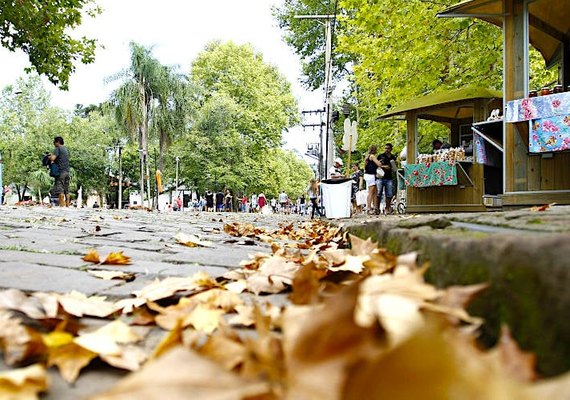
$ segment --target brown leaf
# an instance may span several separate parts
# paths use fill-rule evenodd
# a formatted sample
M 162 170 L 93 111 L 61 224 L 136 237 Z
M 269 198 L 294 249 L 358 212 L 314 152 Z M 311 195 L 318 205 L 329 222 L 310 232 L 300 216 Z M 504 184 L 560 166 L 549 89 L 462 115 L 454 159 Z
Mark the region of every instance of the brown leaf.
M 512 336 L 510 330 L 506 324 L 501 327 L 501 335 L 497 347 L 488 353 L 493 357 L 498 358 L 506 372 L 512 377 L 521 382 L 528 382 L 535 381 L 538 377 L 536 370 L 536 355 L 529 352 L 522 351 Z
M 100 259 L 98 252 L 94 249 L 90 249 L 88 252 L 82 259 L 83 260 L 87 262 L 95 263 L 99 264 L 101 262 Z
M 19 319 L 13 317 L 10 312 L 0 310 L 0 348 L 4 354 L 5 364 L 13 365 L 31 358 L 43 352 L 45 348 L 41 336 L 31 329 L 23 325 Z
M 131 258 L 127 256 L 123 255 L 122 251 L 118 252 L 113 252 L 108 255 L 105 260 L 102 264 L 109 265 L 126 265 L 131 264 Z
M 531 400 L 516 383 L 506 377 L 492 364 L 478 356 L 478 352 L 471 343 L 461 339 L 458 334 L 451 331 L 442 332 L 440 328 L 429 324 L 400 345 L 387 353 L 380 353 L 353 364 L 347 374 L 340 397 L 347 400 L 374 399 L 407 400 L 411 399 L 434 400 L 452 400 L 456 399 Z
M 8 400 L 33 400 L 38 399 L 38 394 L 47 391 L 49 383 L 47 373 L 44 367 L 39 364 L 35 364 L 27 367 L 4 372 L 0 372 L 0 398 Z
M 349 237 L 351 245 L 351 254 L 355 256 L 368 256 L 372 253 L 376 252 L 378 249 L 378 245 L 369 238 L 365 240 L 363 240 L 356 236 L 349 234 Z
M 287 371 L 288 398 L 321 399 L 339 399 L 346 368 L 365 354 L 368 354 L 385 341 L 380 326 L 364 327 L 358 326 L 354 320 L 354 311 L 358 296 L 360 284 L 353 284 L 329 299 L 321 306 L 288 307 L 283 317 L 283 327 L 284 337 L 283 342 Z
M 234 373 L 226 371 L 217 364 L 191 351 L 179 347 L 172 350 L 157 360 L 147 363 L 144 368 L 122 380 L 110 390 L 105 393 L 94 396 L 91 400 L 138 400 L 162 398 L 172 400 L 181 400 L 186 399 L 203 400 L 222 399 L 234 400 L 249 398 L 261 399 L 271 394 L 269 385 L 265 382 L 244 380 Z
M 286 285 L 291 285 L 295 273 L 299 269 L 300 265 L 291 262 L 280 256 L 273 256 L 262 263 L 258 270 L 251 274 L 247 279 L 248 290 L 255 294 L 263 293 L 279 293 L 286 289 Z
M 547 210 L 557 204 L 555 203 L 551 203 L 549 204 L 538 206 L 534 206 L 530 208 L 530 211 L 535 212 L 542 212 Z
M 466 286 L 450 286 L 446 288 L 441 298 L 437 300 L 437 303 L 445 305 L 454 308 L 461 308 L 466 309 L 471 302 L 477 295 L 490 286 L 488 283 L 482 283 Z
M 231 338 L 225 335 L 219 334 L 209 337 L 205 344 L 199 349 L 199 353 L 205 356 L 223 366 L 228 372 L 243 363 L 246 357 L 246 348 L 240 341 L 235 338 Z
M 319 278 L 322 277 L 322 273 L 315 270 L 312 265 L 308 264 L 301 267 L 294 275 L 292 286 L 292 292 L 289 296 L 289 298 L 293 304 L 299 305 L 316 303 L 320 298 L 319 289 L 320 287 Z

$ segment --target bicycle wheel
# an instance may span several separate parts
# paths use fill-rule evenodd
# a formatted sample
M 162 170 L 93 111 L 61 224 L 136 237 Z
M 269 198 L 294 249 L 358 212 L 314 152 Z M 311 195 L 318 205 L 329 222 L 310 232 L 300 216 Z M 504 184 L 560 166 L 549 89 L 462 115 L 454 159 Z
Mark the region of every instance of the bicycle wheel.
M 397 205 L 397 210 L 399 214 L 405 214 L 406 212 L 406 204 L 403 202 L 399 202 Z

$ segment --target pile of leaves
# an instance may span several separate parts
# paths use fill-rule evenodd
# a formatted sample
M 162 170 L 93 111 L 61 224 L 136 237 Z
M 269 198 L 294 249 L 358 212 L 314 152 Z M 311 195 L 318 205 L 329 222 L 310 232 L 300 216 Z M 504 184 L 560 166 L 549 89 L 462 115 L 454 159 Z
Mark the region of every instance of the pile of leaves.
M 341 230 L 319 221 L 298 226 L 289 225 L 272 232 L 234 224 L 223 229 L 230 234 L 271 242 L 271 253 L 254 254 L 222 278 L 214 279 L 202 272 L 189 277 L 172 277 L 157 281 L 133 293 L 132 297 L 113 302 L 101 297 L 88 297 L 80 293 L 26 293 L 16 290 L 0 291 L 0 346 L 7 364 L 18 368 L 0 374 L 0 398 L 32 399 L 49 388 L 46 368 L 57 367 L 65 380 L 72 383 L 92 360 L 98 359 L 112 367 L 134 371 L 109 390 L 92 398 L 98 400 L 156 398 L 179 399 L 282 399 L 530 399 L 561 398 L 570 388 L 570 375 L 549 381 L 537 381 L 534 356 L 521 351 L 505 328 L 498 346 L 490 350 L 479 348 L 476 339 L 481 320 L 468 314 L 464 308 L 486 285 L 437 289 L 424 281 L 425 266 L 417 266 L 415 253 L 396 257 L 370 241 L 343 234 Z M 164 330 L 162 340 L 150 351 L 146 349 L 139 325 Z M 89 328 L 82 323 L 87 316 L 104 322 L 98 328 Z

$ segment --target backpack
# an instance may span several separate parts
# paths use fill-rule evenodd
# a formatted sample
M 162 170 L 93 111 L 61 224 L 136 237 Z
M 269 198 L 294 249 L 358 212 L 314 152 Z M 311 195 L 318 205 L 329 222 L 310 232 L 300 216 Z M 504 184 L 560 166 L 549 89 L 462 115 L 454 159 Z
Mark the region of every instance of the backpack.
M 58 177 L 60 174 L 60 170 L 56 162 L 51 162 L 49 158 L 50 154 L 48 153 L 47 153 L 43 156 L 42 161 L 42 165 L 48 167 L 49 169 L 49 173 L 50 177 Z

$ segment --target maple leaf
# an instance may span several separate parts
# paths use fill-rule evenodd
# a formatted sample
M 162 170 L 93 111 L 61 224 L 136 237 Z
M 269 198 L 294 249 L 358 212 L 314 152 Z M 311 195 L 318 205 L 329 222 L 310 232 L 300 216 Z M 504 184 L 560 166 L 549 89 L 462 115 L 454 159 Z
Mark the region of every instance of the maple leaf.
M 110 253 L 102 263 L 102 264 L 109 265 L 126 265 L 131 264 L 131 258 L 127 256 L 123 255 L 123 251 L 118 251 L 120 252 L 114 252 Z
M 278 256 L 273 256 L 264 261 L 261 265 L 258 270 L 253 272 L 247 279 L 248 290 L 256 294 L 263 292 L 268 293 L 279 293 L 286 289 L 286 285 L 291 285 L 295 272 L 299 269 L 300 265 L 293 263 L 282 257 Z
M 17 369 L 4 372 L 0 372 L 0 398 L 10 400 L 32 400 L 37 399 L 39 393 L 47 391 L 49 383 L 47 373 L 44 367 L 39 364 L 35 364 L 24 368 Z
M 88 252 L 82 259 L 83 260 L 87 262 L 95 263 L 99 264 L 101 262 L 100 259 L 98 252 L 94 249 L 90 249 Z
M 270 384 L 263 382 L 243 379 L 236 374 L 225 370 L 214 362 L 190 350 L 178 347 L 170 351 L 158 359 L 148 363 L 140 371 L 126 377 L 107 392 L 94 396 L 91 400 L 148 399 L 156 398 L 173 399 L 182 399 L 191 398 L 197 400 L 226 399 L 241 399 L 250 398 L 263 399 L 271 393 Z
M 75 382 L 79 375 L 81 370 L 88 365 L 91 361 L 97 357 L 97 354 L 86 349 L 72 342 L 58 346 L 49 346 L 47 365 L 50 366 L 56 365 L 63 379 L 70 383 Z

